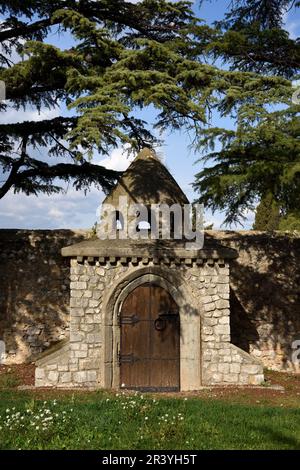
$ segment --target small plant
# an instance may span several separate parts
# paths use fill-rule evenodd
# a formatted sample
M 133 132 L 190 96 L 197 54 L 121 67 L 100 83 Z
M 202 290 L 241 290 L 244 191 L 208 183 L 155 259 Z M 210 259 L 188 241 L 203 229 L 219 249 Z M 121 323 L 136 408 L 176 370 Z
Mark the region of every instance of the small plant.
M 6 371 L 8 372 L 1 373 L 0 376 L 0 389 L 9 389 L 16 388 L 21 382 L 20 378 L 18 377 L 14 371 Z
M 1 441 L 8 443 L 21 441 L 19 447 L 23 444 L 27 448 L 33 446 L 36 448 L 44 448 L 48 441 L 54 437 L 58 439 L 68 435 L 70 427 L 70 423 L 74 422 L 73 409 L 63 410 L 58 410 L 56 400 L 49 402 L 39 402 L 32 399 L 22 408 L 18 409 L 14 406 L 5 410 L 5 413 L 0 416 L 1 425 L 0 430 L 2 437 Z M 24 432 L 26 432 L 26 438 L 24 442 Z

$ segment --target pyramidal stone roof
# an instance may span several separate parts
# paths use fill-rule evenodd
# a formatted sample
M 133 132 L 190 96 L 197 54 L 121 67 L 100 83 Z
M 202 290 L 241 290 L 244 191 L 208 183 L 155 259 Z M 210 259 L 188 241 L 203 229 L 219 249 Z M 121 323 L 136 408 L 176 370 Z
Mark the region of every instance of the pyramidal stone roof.
M 109 195 L 105 198 L 104 203 L 113 205 L 117 204 L 119 196 L 128 196 L 129 200 L 136 203 L 151 204 L 155 204 L 164 203 L 170 205 L 177 203 L 182 205 L 189 203 L 188 199 L 169 171 L 158 158 L 153 150 L 145 147 L 137 156 L 130 165 Z
M 143 239 L 139 240 L 123 239 L 101 239 L 95 238 L 62 248 L 62 255 L 68 257 L 77 257 L 78 263 L 86 260 L 91 263 L 97 260 L 105 264 L 108 260 L 113 263 L 119 261 L 125 265 L 130 260 L 137 265 L 141 258 L 146 265 L 151 259 L 155 263 L 164 262 L 168 265 L 173 259 L 177 262 L 183 260 L 189 265 L 195 262 L 201 265 L 205 259 L 212 263 L 216 260 L 223 260 L 237 257 L 235 250 L 224 247 L 214 240 L 205 239 L 205 243 L 203 249 L 186 249 L 186 240 L 173 239 L 169 240 Z M 151 149 L 145 148 L 138 154 L 109 195 L 104 199 L 103 204 L 110 204 L 117 208 L 120 196 L 128 196 L 129 203 L 143 204 L 147 205 L 164 203 L 170 206 L 175 203 L 183 205 L 189 203 L 188 199 L 173 177 Z

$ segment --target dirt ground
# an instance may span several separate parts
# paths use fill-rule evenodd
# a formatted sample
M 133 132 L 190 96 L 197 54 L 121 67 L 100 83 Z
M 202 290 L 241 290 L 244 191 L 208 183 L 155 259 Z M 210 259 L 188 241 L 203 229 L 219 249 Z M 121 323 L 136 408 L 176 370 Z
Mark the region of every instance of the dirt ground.
M 276 372 L 268 370 L 265 373 L 265 385 L 258 387 L 247 386 L 243 387 L 231 386 L 219 386 L 204 388 L 200 391 L 194 392 L 163 393 L 155 394 L 166 398 L 171 396 L 180 398 L 185 397 L 191 398 L 196 397 L 211 400 L 216 400 L 229 401 L 232 403 L 237 403 L 267 406 L 293 407 L 300 408 L 300 374 L 295 374 L 283 372 Z M 34 385 L 34 374 L 35 366 L 32 364 L 23 364 L 21 365 L 9 365 L 11 366 L 0 365 L 0 390 L 9 389 L 26 389 Z M 36 397 L 51 398 L 74 394 L 74 390 L 55 390 L 54 389 L 29 389 Z M 94 392 L 78 391 L 78 394 L 91 394 Z M 7 380 L 6 377 L 13 377 L 14 380 Z

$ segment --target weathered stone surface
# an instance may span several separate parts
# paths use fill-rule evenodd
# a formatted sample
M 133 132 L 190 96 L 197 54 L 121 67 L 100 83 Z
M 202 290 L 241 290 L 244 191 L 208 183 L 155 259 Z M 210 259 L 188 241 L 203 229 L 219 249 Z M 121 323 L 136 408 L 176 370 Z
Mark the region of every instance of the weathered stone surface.
M 227 324 L 222 325 L 218 324 L 218 325 L 214 327 L 214 331 L 216 335 L 228 335 L 230 332 L 230 328 L 229 324 L 225 325 Z
M 209 303 L 204 305 L 204 309 L 207 313 L 208 312 L 215 310 L 216 307 L 214 302 Z
M 261 367 L 260 365 L 252 364 L 243 364 L 242 363 L 241 368 L 242 373 L 251 374 L 260 374 L 261 372 Z
M 54 371 L 50 371 L 48 375 L 48 377 L 49 381 L 53 383 L 57 383 L 59 375 L 58 372 Z
M 229 307 L 229 301 L 222 299 L 221 300 L 217 300 L 216 303 L 216 308 L 219 309 L 228 309 Z
M 71 260 L 71 277 L 68 264 L 61 257 L 59 251 L 61 246 L 71 244 L 81 237 L 69 231 L 38 232 L 20 231 L 1 231 L 9 233 L 10 241 L 9 250 L 13 250 L 12 234 L 22 246 L 22 253 L 18 255 L 19 263 L 17 267 L 13 253 L 11 258 L 7 257 L 1 267 L 0 282 L 3 287 L 0 302 L 1 310 L 10 323 L 1 325 L 7 347 L 9 361 L 21 361 L 40 353 L 44 349 L 62 337 L 68 336 L 69 324 L 86 333 L 94 333 L 93 327 L 98 324 L 100 337 L 103 333 L 102 318 L 103 301 L 102 297 L 114 284 L 117 278 L 129 269 L 139 269 L 139 264 L 127 266 L 116 265 L 108 270 L 106 266 L 78 264 L 76 259 Z M 252 355 L 258 357 L 267 365 L 278 368 L 284 364 L 290 368 L 290 344 L 300 330 L 299 318 L 294 315 L 299 309 L 297 301 L 287 303 L 286 299 L 293 296 L 291 282 L 295 277 L 300 264 L 296 259 L 299 252 L 299 242 L 297 238 L 272 237 L 254 234 L 245 235 L 236 233 L 233 235 L 221 233 L 212 236 L 228 238 L 228 246 L 239 246 L 240 256 L 230 269 L 233 280 L 232 289 L 238 294 L 231 306 L 233 313 L 243 307 L 242 323 L 237 323 L 237 315 L 233 317 L 232 330 L 233 334 L 232 341 L 244 344 L 244 349 L 249 349 Z M 229 342 L 230 336 L 226 333 L 220 334 L 220 338 L 216 340 L 215 334 L 204 333 L 203 329 L 219 326 L 228 324 L 225 317 L 229 315 L 229 308 L 220 309 L 215 302 L 228 301 L 221 296 L 229 292 L 228 275 L 218 268 L 208 267 L 204 263 L 196 266 L 194 262 L 192 266 L 179 266 L 171 268 L 181 272 L 184 278 L 191 269 L 187 283 L 196 301 L 203 302 L 204 297 L 220 296 L 219 300 L 213 297 L 216 310 L 205 311 L 200 309 L 202 330 L 198 329 L 206 348 L 211 351 L 220 351 L 219 361 L 224 347 L 223 342 Z M 262 379 L 262 367 L 248 361 L 234 351 L 232 354 L 222 354 L 222 362 L 234 366 L 230 373 L 235 374 L 240 364 L 239 383 L 259 383 Z M 290 259 L 289 263 L 282 263 L 278 275 L 284 276 L 279 284 L 277 275 L 268 269 L 272 252 L 276 252 L 279 260 L 282 252 L 286 255 L 286 243 L 289 247 Z M 76 287 L 75 292 L 86 283 L 82 296 L 71 298 L 72 321 L 69 321 L 69 277 Z M 48 373 L 59 372 L 59 382 L 61 374 L 69 372 L 58 360 L 57 367 L 53 363 L 43 370 L 47 375 L 44 380 L 49 382 Z M 9 278 L 7 272 L 15 280 L 19 288 L 11 293 L 13 301 L 9 305 L 5 300 Z M 87 358 L 71 357 L 69 368 L 74 372 L 79 371 L 79 361 L 89 360 L 94 352 L 90 350 Z M 268 289 L 260 289 L 260 295 L 253 294 L 261 287 L 251 280 L 257 271 Z M 205 362 L 210 356 L 203 351 L 203 371 L 206 370 Z M 0 230 L 0 247 L 5 255 L 6 245 L 1 243 L 2 235 Z M 89 300 L 99 301 L 98 307 L 89 306 Z M 212 372 L 217 373 L 216 366 L 218 362 L 211 362 Z M 285 323 L 284 333 L 280 332 L 281 317 Z M 267 252 L 264 246 L 264 240 L 268 240 L 268 255 L 260 255 Z M 201 268 L 209 269 L 211 275 L 204 275 Z M 96 292 L 97 298 L 89 297 L 91 292 Z M 81 337 L 79 345 L 87 340 Z M 77 363 L 71 363 L 72 359 L 77 359 Z M 76 349 L 82 353 L 88 350 Z M 29 233 L 34 243 L 29 241 Z M 279 247 L 284 242 L 284 250 Z M 202 379 L 206 381 L 205 371 Z M 269 287 L 276 284 L 276 289 Z M 39 255 L 35 255 L 38 247 Z M 44 381 L 40 377 L 36 381 Z M 258 305 L 259 297 L 262 304 Z M 266 292 L 272 292 L 272 297 Z
M 35 373 L 35 378 L 38 379 L 44 379 L 45 377 L 45 370 L 42 368 L 36 368 Z

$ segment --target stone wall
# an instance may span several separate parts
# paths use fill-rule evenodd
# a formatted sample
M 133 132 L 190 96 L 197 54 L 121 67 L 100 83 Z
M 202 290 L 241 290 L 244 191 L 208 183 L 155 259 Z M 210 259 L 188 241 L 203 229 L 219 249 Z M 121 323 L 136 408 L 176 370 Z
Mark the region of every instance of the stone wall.
M 261 232 L 209 232 L 207 236 L 223 240 L 222 244 L 236 249 L 239 254 L 239 258 L 233 261 L 231 267 L 231 288 L 230 293 L 231 313 L 231 332 L 232 342 L 239 347 L 262 361 L 266 367 L 276 370 L 295 370 L 299 372 L 300 368 L 291 361 L 293 341 L 300 339 L 300 234 L 280 234 L 272 235 Z
M 60 253 L 61 248 L 66 245 L 75 243 L 83 238 L 83 234 L 79 231 L 60 230 L 50 231 L 0 230 L 0 339 L 5 341 L 7 357 L 6 363 L 21 363 L 35 358 L 46 348 L 68 336 L 69 304 L 70 291 L 69 286 L 69 260 L 63 258 Z
M 291 362 L 292 342 L 300 337 L 300 236 L 276 235 L 254 232 L 223 232 L 209 231 L 206 237 L 221 239 L 222 243 L 238 250 L 239 258 L 232 262 L 230 299 L 231 307 L 230 329 L 231 333 L 231 343 L 263 361 L 266 366 L 279 370 L 295 370 Z M 64 246 L 73 244 L 87 237 L 87 232 L 64 230 L 42 231 L 8 230 L 0 230 L 0 252 L 1 256 L 0 279 L 0 338 L 6 342 L 8 363 L 21 362 L 35 359 L 41 352 L 69 335 L 69 313 L 70 279 L 69 260 L 60 256 L 60 249 Z M 234 347 L 230 346 L 230 354 L 234 352 Z
M 222 260 L 197 260 L 156 261 L 146 257 L 139 261 L 128 258 L 118 260 L 114 257 L 102 262 L 86 259 L 79 263 L 76 259 L 71 259 L 70 346 L 63 346 L 60 356 L 56 353 L 37 362 L 36 379 L 36 386 L 110 388 L 119 386 L 119 370 L 116 352 L 120 350 L 119 328 L 117 317 L 119 296 L 127 289 L 132 289 L 146 282 L 159 283 L 169 291 L 179 307 L 180 323 L 180 390 L 198 390 L 203 385 L 226 384 L 261 384 L 264 378 L 262 366 L 257 360 L 230 343 L 229 294 L 229 265 Z

